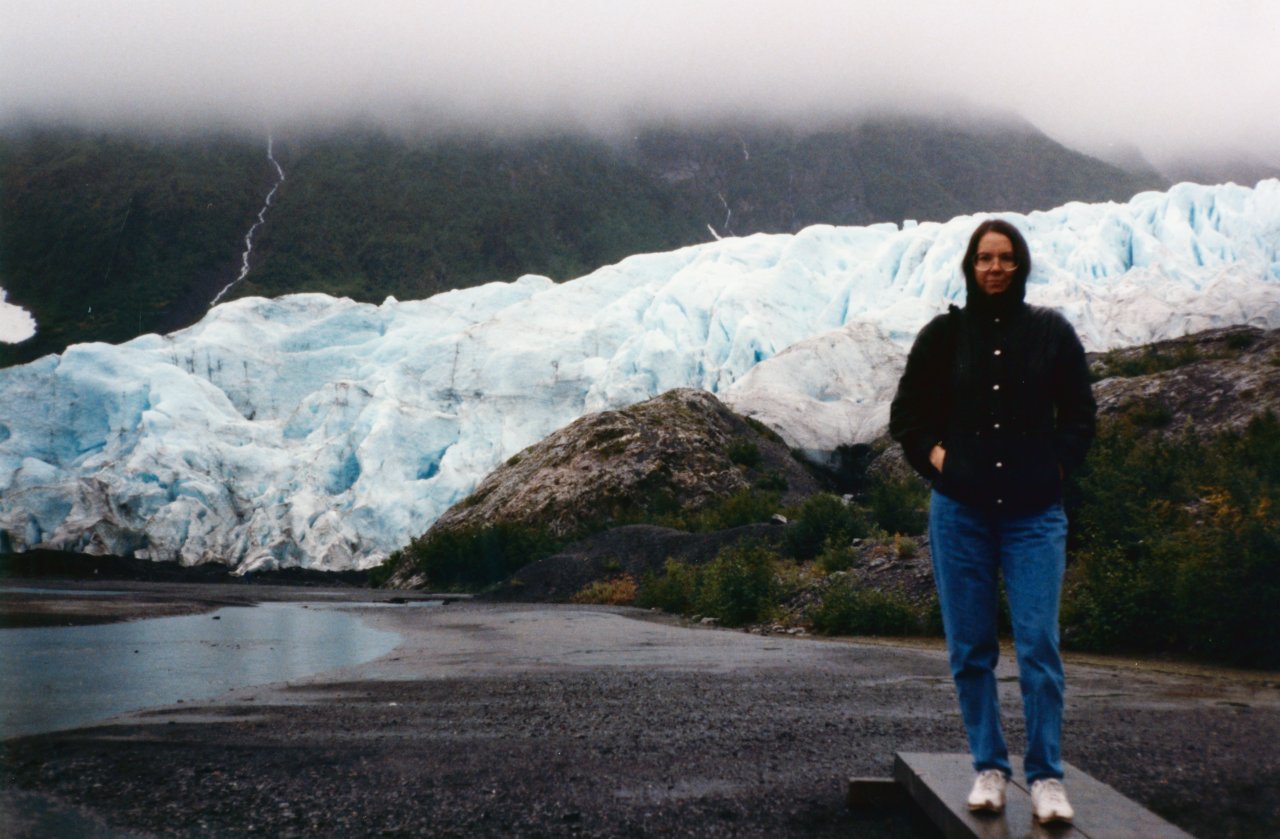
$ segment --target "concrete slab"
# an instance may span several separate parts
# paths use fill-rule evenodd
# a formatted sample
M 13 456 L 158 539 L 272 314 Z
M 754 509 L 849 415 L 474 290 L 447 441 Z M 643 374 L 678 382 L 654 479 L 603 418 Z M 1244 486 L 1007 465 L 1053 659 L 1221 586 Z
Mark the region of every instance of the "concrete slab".
M 1014 776 L 1008 788 L 1005 812 L 999 815 L 970 813 L 965 803 L 973 778 L 970 756 L 966 754 L 900 753 L 895 756 L 894 777 L 949 839 L 1087 839 L 1192 839 L 1190 835 L 1073 766 L 1064 763 L 1064 782 L 1076 814 L 1073 824 L 1038 825 L 1032 817 L 1029 791 L 1023 779 L 1021 761 L 1013 759 Z

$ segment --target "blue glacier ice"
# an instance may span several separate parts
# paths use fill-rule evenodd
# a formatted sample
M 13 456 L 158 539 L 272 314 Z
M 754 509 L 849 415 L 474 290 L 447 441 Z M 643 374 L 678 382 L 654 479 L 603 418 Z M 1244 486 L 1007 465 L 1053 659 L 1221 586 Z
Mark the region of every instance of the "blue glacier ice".
M 704 388 L 778 429 L 790 444 L 820 456 L 842 443 L 866 441 L 880 433 L 906 349 L 920 325 L 964 294 L 958 259 L 979 216 L 938 223 L 808 228 L 794 235 L 756 235 L 628 258 L 561 285 L 536 275 L 411 301 L 365 304 L 315 294 L 243 299 L 214 307 L 200 323 L 172 335 L 146 335 L 122 345 L 85 344 L 0 373 L 0 551 L 49 548 L 195 563 L 217 561 L 244 571 L 293 565 L 329 569 L 368 567 L 419 534 L 503 460 L 585 413 L 630 404 L 677 386 Z M 1035 259 L 1028 299 L 1064 311 L 1091 350 L 1121 347 L 1230 324 L 1280 327 L 1280 180 L 1253 187 L 1181 185 L 1122 204 L 1075 204 L 1025 215 L 999 213 L 1025 231 Z

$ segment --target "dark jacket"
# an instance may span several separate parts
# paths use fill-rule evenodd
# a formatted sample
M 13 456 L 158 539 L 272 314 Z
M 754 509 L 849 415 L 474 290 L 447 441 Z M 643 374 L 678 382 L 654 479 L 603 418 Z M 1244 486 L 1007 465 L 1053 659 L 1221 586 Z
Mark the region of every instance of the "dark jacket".
M 916 337 L 891 407 L 890 433 L 903 447 L 907 461 L 940 492 L 960 502 L 993 511 L 1018 515 L 1037 511 L 1061 499 L 1062 474 L 1081 466 L 1094 435 L 1096 406 L 1092 396 L 1084 350 L 1072 326 L 1058 312 L 1024 304 L 1021 285 L 1002 299 L 989 298 L 971 287 L 967 306 L 934 318 Z M 940 443 L 947 453 L 941 474 L 928 461 L 933 445 Z

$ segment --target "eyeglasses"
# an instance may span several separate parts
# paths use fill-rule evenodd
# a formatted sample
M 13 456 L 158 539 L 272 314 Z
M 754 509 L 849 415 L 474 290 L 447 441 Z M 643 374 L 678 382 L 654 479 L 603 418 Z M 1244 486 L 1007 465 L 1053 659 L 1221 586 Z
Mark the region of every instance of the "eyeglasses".
M 980 270 L 990 270 L 997 262 L 1002 268 L 1011 270 L 1016 268 L 1018 264 L 1014 254 L 1002 254 L 998 256 L 994 256 L 990 254 L 980 253 L 975 257 L 975 267 Z

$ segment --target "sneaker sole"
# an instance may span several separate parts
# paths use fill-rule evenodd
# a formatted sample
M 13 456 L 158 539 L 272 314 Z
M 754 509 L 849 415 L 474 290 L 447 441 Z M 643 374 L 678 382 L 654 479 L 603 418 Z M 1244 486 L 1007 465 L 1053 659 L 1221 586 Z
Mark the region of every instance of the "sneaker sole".
M 985 813 L 998 814 L 1004 811 L 1004 807 L 990 804 L 982 804 L 980 805 L 968 804 L 968 808 L 971 813 Z
M 1035 816 L 1036 823 L 1043 825 L 1055 823 L 1071 824 L 1073 820 L 1073 816 L 1067 816 L 1058 814 L 1054 814 L 1046 817 Z

